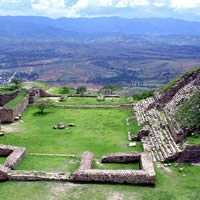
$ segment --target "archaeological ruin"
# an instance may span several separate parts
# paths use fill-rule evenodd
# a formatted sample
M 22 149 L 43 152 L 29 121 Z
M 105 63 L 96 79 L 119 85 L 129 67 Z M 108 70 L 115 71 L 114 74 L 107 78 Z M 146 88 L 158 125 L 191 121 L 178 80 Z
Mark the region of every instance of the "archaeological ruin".
M 154 96 L 142 100 L 135 104 L 113 105 L 69 105 L 55 106 L 53 107 L 70 108 L 104 108 L 115 109 L 113 108 L 130 109 L 133 111 L 133 115 L 126 120 L 127 125 L 132 118 L 137 118 L 138 124 L 142 126 L 141 130 L 137 134 L 128 131 L 128 141 L 141 141 L 144 152 L 140 153 L 139 152 L 115 153 L 103 156 L 100 163 L 139 163 L 140 169 L 138 170 L 127 170 L 123 169 L 119 170 L 114 170 L 94 169 L 93 165 L 95 161 L 95 156 L 93 152 L 83 152 L 79 168 L 72 173 L 60 172 L 54 173 L 39 171 L 31 171 L 15 170 L 15 168 L 25 157 L 26 153 L 26 149 L 22 147 L 9 146 L 5 145 L 0 145 L 0 156 L 7 157 L 6 161 L 0 167 L 0 180 L 35 181 L 43 180 L 56 181 L 83 182 L 112 183 L 129 184 L 156 185 L 156 174 L 154 168 L 154 162 L 166 162 L 175 161 L 183 163 L 200 163 L 200 146 L 182 145 L 182 143 L 187 135 L 175 118 L 175 114 L 182 103 L 188 100 L 193 96 L 195 92 L 200 90 L 200 72 L 185 77 L 178 82 L 164 93 L 160 91 L 156 91 Z M 13 122 L 17 116 L 21 115 L 29 103 L 32 104 L 38 97 L 51 97 L 45 91 L 36 89 L 31 89 L 22 101 L 12 109 L 7 109 L 3 107 L 7 103 L 17 97 L 18 91 L 10 95 L 0 95 L 0 120 L 3 122 Z M 69 124 L 69 126 L 76 126 L 73 124 Z

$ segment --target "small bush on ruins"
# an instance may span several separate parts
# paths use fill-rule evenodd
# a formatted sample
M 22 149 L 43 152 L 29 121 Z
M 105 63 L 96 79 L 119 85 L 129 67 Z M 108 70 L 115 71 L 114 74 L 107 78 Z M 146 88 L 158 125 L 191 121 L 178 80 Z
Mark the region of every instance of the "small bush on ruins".
M 199 131 L 200 129 L 200 91 L 198 91 L 192 96 L 190 100 L 184 103 L 183 104 L 179 109 L 176 114 L 176 118 L 182 127 L 182 128 L 191 130 L 192 131 Z
M 70 94 L 71 92 L 70 88 L 68 87 L 70 86 L 62 86 L 60 89 L 60 94 Z
M 140 101 L 140 100 L 148 98 L 154 96 L 154 91 L 156 90 L 153 90 L 139 94 L 135 94 L 133 97 L 134 100 L 136 101 Z

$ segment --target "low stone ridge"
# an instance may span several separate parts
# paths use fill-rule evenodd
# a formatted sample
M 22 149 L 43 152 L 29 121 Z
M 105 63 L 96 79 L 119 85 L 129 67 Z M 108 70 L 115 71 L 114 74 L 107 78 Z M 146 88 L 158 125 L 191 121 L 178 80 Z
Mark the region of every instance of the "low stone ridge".
M 78 170 L 83 170 L 92 169 L 92 168 L 94 161 L 94 153 L 92 152 L 84 152 L 82 155 L 82 160 L 81 158 L 80 166 Z
M 123 104 L 119 105 L 54 105 L 50 107 L 66 108 L 78 108 L 82 109 L 87 108 L 98 108 L 113 109 L 120 109 L 118 108 L 124 109 L 128 109 L 133 108 L 133 104 Z
M 10 173 L 10 169 L 4 166 L 5 165 L 0 165 L 0 181 L 3 181 L 8 180 L 8 174 Z
M 192 146 L 188 145 L 181 154 L 177 161 L 179 162 L 188 163 L 200 163 L 200 145 Z
M 10 169 L 14 169 L 24 158 L 26 154 L 26 149 L 22 147 L 8 146 L 4 145 L 0 145 L 0 156 L 8 156 L 4 164 L 4 166 L 10 168 Z
M 114 183 L 141 184 L 155 184 L 155 179 L 156 181 L 155 174 L 151 154 L 147 153 L 118 153 L 114 154 L 111 154 L 103 157 L 102 160 L 104 162 L 122 162 L 120 163 L 134 162 L 138 161 L 142 162 L 141 166 L 141 170 L 104 170 L 90 169 L 86 169 L 83 167 L 80 168 L 72 174 L 71 180 L 73 181 L 92 182 L 110 183 Z M 85 156 L 87 160 L 88 162 L 88 157 L 84 153 L 83 156 L 82 160 L 83 160 Z M 91 155 L 90 162 L 91 163 L 93 159 Z M 85 166 L 87 167 L 91 167 L 91 165 L 89 166 Z
M 70 175 L 69 173 L 61 172 L 56 173 L 33 171 L 29 171 L 18 170 L 14 171 L 10 171 L 10 173 L 8 173 L 8 178 L 9 180 L 22 181 L 70 181 Z

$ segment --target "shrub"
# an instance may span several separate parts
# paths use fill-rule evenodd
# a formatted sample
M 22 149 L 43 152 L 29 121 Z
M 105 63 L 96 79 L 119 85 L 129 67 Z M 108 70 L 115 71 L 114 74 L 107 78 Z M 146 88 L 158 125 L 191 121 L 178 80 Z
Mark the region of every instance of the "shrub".
M 190 100 L 182 104 L 178 110 L 175 115 L 177 120 L 180 124 L 182 128 L 192 130 L 190 131 L 200 130 L 200 91 L 197 91 L 190 99 Z
M 140 100 L 148 98 L 154 96 L 154 91 L 156 90 L 153 90 L 139 94 L 135 94 L 133 97 L 134 100 L 136 101 L 140 101 Z

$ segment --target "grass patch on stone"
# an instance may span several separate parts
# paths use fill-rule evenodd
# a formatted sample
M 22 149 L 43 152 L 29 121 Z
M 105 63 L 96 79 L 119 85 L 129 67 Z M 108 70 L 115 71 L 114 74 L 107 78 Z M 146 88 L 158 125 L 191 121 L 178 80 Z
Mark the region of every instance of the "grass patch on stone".
M 95 163 L 93 169 L 111 170 L 140 170 L 140 166 L 139 162 L 135 162 L 137 163 L 99 163 L 101 164 Z
M 4 108 L 8 109 L 12 109 L 13 108 L 18 104 L 22 102 L 28 93 L 29 92 L 25 89 L 21 89 L 21 90 L 16 98 L 12 100 L 5 105 L 4 104 Z

